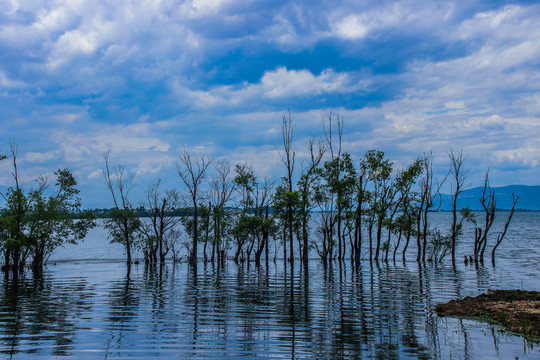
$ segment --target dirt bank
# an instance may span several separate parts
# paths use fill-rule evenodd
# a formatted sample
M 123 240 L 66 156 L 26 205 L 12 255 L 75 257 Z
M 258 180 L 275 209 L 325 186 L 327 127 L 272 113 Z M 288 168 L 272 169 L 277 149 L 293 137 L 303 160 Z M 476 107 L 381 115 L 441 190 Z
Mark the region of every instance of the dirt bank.
M 530 340 L 540 342 L 540 292 L 516 290 L 489 290 L 487 294 L 483 294 L 476 297 L 467 297 L 463 299 L 453 300 L 447 303 L 437 305 L 435 310 L 439 316 L 446 316 L 469 317 L 501 324 L 511 331 L 518 333 Z

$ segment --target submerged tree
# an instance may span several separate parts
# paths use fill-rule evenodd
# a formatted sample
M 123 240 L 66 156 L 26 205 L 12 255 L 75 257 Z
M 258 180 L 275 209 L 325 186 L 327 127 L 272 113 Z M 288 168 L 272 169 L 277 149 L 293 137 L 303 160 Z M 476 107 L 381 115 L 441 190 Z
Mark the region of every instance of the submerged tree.
M 485 214 L 484 219 L 484 225 L 483 229 L 479 227 L 475 228 L 474 257 L 474 262 L 483 262 L 483 257 L 487 242 L 487 237 L 490 229 L 495 219 L 496 205 L 495 191 L 491 187 L 489 183 L 489 169 L 485 175 L 484 188 L 483 186 L 482 194 L 480 201 Z
M 373 187 L 372 195 L 370 198 L 370 208 L 372 219 L 376 221 L 376 242 L 374 260 L 378 260 L 380 250 L 381 246 L 382 230 L 387 213 L 393 202 L 395 195 L 394 187 L 392 183 L 393 163 L 389 160 L 385 158 L 384 152 L 375 150 L 370 150 L 365 155 L 362 161 L 362 167 L 366 169 L 367 176 Z M 371 228 L 370 230 L 370 260 L 372 255 Z
M 35 273 L 42 273 L 44 263 L 55 249 L 69 243 L 74 244 L 84 239 L 89 229 L 95 226 L 94 214 L 88 211 L 80 213 L 81 201 L 78 195 L 79 191 L 76 187 L 77 183 L 71 172 L 67 169 L 60 169 L 55 172 L 56 181 L 51 195 L 47 196 L 46 193 L 49 188 L 48 178 L 41 178 L 38 189 L 30 192 L 28 198 L 29 202 L 28 243 L 29 249 L 33 259 L 32 268 Z M 78 213 L 78 219 L 73 218 L 73 213 Z
M 318 197 L 319 201 L 326 198 L 331 203 L 324 206 L 328 209 L 328 206 L 335 207 L 335 212 L 331 209 L 333 219 L 328 218 L 322 223 L 330 226 L 325 229 L 326 235 L 332 239 L 334 235 L 334 225 L 337 239 L 338 251 L 338 260 L 343 261 L 345 254 L 344 227 L 346 219 L 350 214 L 350 209 L 352 204 L 356 181 L 356 170 L 353 164 L 350 154 L 342 152 L 343 124 L 343 118 L 336 116 L 335 124 L 331 113 L 328 118 L 328 125 L 323 121 L 323 128 L 328 151 L 330 155 L 330 159 L 325 162 L 322 167 L 318 169 L 319 180 L 322 180 L 322 188 L 320 185 L 318 190 L 327 192 L 326 196 Z
M 123 166 L 119 166 L 113 171 L 110 170 L 109 160 L 111 152 L 109 151 L 104 154 L 105 166 L 103 173 L 105 179 L 105 183 L 111 194 L 113 199 L 114 207 L 109 213 L 109 217 L 105 221 L 105 227 L 109 232 L 112 243 L 119 243 L 124 246 L 126 253 L 126 263 L 130 266 L 132 259 L 132 252 L 138 239 L 141 222 L 138 215 L 130 202 L 129 197 L 134 185 L 133 182 L 134 176 L 128 172 Z
M 146 201 L 143 206 L 145 215 L 149 219 L 149 223 L 142 223 L 141 229 L 144 234 L 146 239 L 145 254 L 145 261 L 152 263 L 156 263 L 159 252 L 159 260 L 162 265 L 166 256 L 170 250 L 171 246 L 169 234 L 174 230 L 175 226 L 179 223 L 181 218 L 177 216 L 176 211 L 184 206 L 179 193 L 176 189 L 172 189 L 163 191 L 160 189 L 161 179 L 158 178 L 157 181 L 149 186 L 146 192 Z
M 405 232 L 406 242 L 404 252 L 409 243 L 412 233 L 415 216 L 413 203 L 417 200 L 411 192 L 412 187 L 422 172 L 422 168 L 421 161 L 418 159 L 404 170 L 400 171 L 395 177 L 393 184 L 393 201 L 391 201 L 389 209 L 391 209 L 390 213 L 385 222 L 388 230 L 388 236 L 386 242 L 388 245 L 386 248 L 385 261 L 387 261 L 390 246 L 391 234 L 394 233 L 398 238 L 393 251 L 393 261 L 395 261 L 396 254 L 403 234 Z M 401 212 L 394 223 L 394 218 L 398 211 Z
M 281 192 L 282 198 L 286 203 L 285 212 L 285 225 L 287 232 L 289 243 L 290 261 L 292 267 L 294 263 L 293 242 L 293 234 L 294 230 L 293 219 L 294 215 L 293 210 L 294 204 L 298 194 L 293 191 L 293 176 L 295 165 L 296 152 L 292 148 L 292 144 L 294 137 L 294 126 L 292 122 L 290 110 L 287 117 L 283 115 L 282 122 L 283 154 L 278 150 L 279 155 L 287 170 L 287 175 L 283 178 L 287 191 Z
M 326 151 L 326 146 L 324 142 L 320 137 L 316 139 L 310 139 L 307 144 L 309 153 L 309 157 L 302 165 L 302 173 L 299 181 L 298 182 L 300 226 L 301 230 L 301 258 L 303 263 L 307 264 L 308 260 L 309 246 L 309 223 L 311 210 L 314 208 L 311 193 L 316 180 L 316 170 L 320 163 Z
M 214 160 L 203 155 L 196 157 L 193 153 L 183 150 L 179 157 L 179 162 L 177 165 L 177 172 L 184 185 L 186 186 L 193 209 L 193 223 L 192 244 L 189 256 L 189 262 L 193 264 L 197 264 L 197 246 L 199 239 L 199 231 L 198 227 L 199 215 L 199 203 L 201 200 L 201 186 L 205 178 L 207 169 Z
M 13 168 L 12 175 L 16 186 L 8 188 L 6 195 L 2 194 L 6 202 L 6 206 L 0 219 L 0 223 L 2 231 L 4 259 L 4 263 L 3 270 L 12 270 L 15 274 L 23 270 L 28 253 L 24 251 L 27 238 L 25 232 L 25 228 L 27 219 L 28 205 L 27 198 L 20 185 L 19 180 L 17 162 L 17 146 L 11 143 L 11 153 Z M 2 159 L 7 158 L 2 153 Z
M 40 176 L 37 181 L 37 188 L 29 190 L 26 194 L 20 185 L 17 164 L 17 151 L 16 146 L 12 144 L 13 174 L 15 181 L 15 186 L 8 189 L 6 195 L 2 195 L 6 201 L 6 205 L 0 216 L 0 233 L 4 255 L 4 270 L 12 270 L 15 274 L 22 271 L 28 257 L 32 256 L 32 268 L 35 274 L 42 273 L 44 263 L 55 249 L 69 243 L 76 243 L 84 238 L 88 230 L 95 225 L 93 213 L 87 212 L 81 213 L 80 208 L 81 204 L 76 180 L 68 169 L 60 169 L 55 172 L 56 180 L 52 188 L 50 178 L 46 176 Z M 73 217 L 75 213 L 79 216 L 78 220 Z
M 450 239 L 451 254 L 452 258 L 452 263 L 455 264 L 455 253 L 458 237 L 463 233 L 463 223 L 466 221 L 476 225 L 475 213 L 472 212 L 469 207 L 457 209 L 458 197 L 465 189 L 465 179 L 466 177 L 463 169 L 463 165 L 465 158 L 463 155 L 463 150 L 456 154 L 450 149 L 449 157 L 451 162 L 451 165 L 449 173 L 454 177 L 454 186 L 451 193 L 452 197 L 452 217 L 451 230 L 449 235 Z M 457 214 L 459 211 L 459 220 Z
M 491 257 L 492 261 L 492 265 L 495 265 L 495 252 L 498 247 L 501 243 L 505 236 L 513 216 L 518 199 L 519 201 L 519 196 L 515 196 L 512 192 L 512 207 L 506 222 L 504 228 L 503 232 L 499 235 L 498 235 L 496 243 L 493 248 L 492 251 Z
M 416 213 L 417 217 L 416 225 L 417 227 L 417 245 L 418 251 L 416 260 L 424 262 L 426 261 L 426 253 L 428 245 L 429 215 L 431 213 L 435 213 L 440 209 L 441 203 L 441 197 L 440 190 L 446 179 L 446 175 L 440 183 L 434 179 L 433 164 L 433 156 L 431 152 L 424 155 L 421 161 L 423 168 L 423 176 L 420 185 L 420 202 Z
M 418 203 L 418 193 L 412 190 L 414 185 L 422 173 L 422 161 L 419 157 L 405 170 L 398 175 L 399 193 L 400 200 L 399 203 L 401 214 L 395 228 L 397 228 L 400 237 L 404 232 L 406 241 L 402 253 L 403 262 L 405 260 L 405 256 L 412 234 L 413 236 L 415 223 L 418 214 L 419 208 L 416 204 Z M 394 262 L 399 243 L 399 239 L 393 255 Z
M 231 225 L 232 215 L 227 210 L 226 206 L 234 198 L 236 187 L 235 183 L 231 176 L 231 168 L 229 163 L 225 161 L 220 161 L 216 167 L 216 176 L 212 179 L 210 189 L 210 197 L 213 210 L 212 216 L 213 224 L 213 233 L 214 237 L 212 243 L 211 261 L 213 262 L 217 255 L 218 264 L 225 259 L 225 253 L 227 245 L 227 238 Z
M 255 248 L 255 260 L 258 265 L 260 263 L 261 255 L 264 250 L 268 251 L 268 243 L 270 234 L 275 230 L 274 218 L 269 217 L 269 210 L 273 197 L 273 184 L 265 180 L 259 182 L 252 168 L 245 164 L 238 164 L 235 169 L 236 173 L 235 182 L 241 198 L 240 202 L 242 209 L 236 220 L 235 224 L 232 230 L 235 238 L 237 247 L 235 252 L 234 259 L 236 263 L 247 260 L 249 262 L 251 253 Z
M 452 263 L 455 263 L 455 252 L 457 239 L 461 231 L 461 225 L 458 221 L 457 212 L 458 214 L 457 204 L 459 195 L 464 191 L 465 181 L 465 174 L 463 168 L 464 158 L 462 150 L 456 154 L 450 149 L 449 157 L 451 162 L 450 174 L 452 174 L 454 181 L 454 186 L 452 189 L 452 199 L 451 203 L 452 207 L 452 219 L 450 236 L 450 240 Z

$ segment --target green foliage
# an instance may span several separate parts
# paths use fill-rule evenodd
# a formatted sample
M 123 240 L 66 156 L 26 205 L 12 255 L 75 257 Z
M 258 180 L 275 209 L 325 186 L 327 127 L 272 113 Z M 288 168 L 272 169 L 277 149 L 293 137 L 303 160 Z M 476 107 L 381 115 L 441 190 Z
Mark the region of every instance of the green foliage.
M 276 187 L 273 199 L 273 210 L 279 220 L 288 225 L 289 219 L 287 211 L 289 204 L 290 204 L 293 216 L 292 219 L 292 225 L 294 229 L 298 228 L 300 219 L 300 217 L 295 215 L 300 213 L 302 209 L 302 199 L 301 195 L 299 191 L 289 191 L 284 178 L 283 183 Z
M 242 205 L 246 211 L 248 209 L 253 206 L 254 200 L 252 194 L 255 189 L 257 182 L 253 169 L 245 164 L 237 164 L 235 167 L 236 175 L 234 179 L 234 183 L 235 183 L 242 194 Z
M 476 218 L 476 214 L 472 212 L 472 210 L 468 207 L 463 208 L 459 209 L 459 213 L 460 217 L 459 220 L 456 225 L 455 235 L 456 239 L 456 241 L 463 232 L 463 226 L 465 222 L 468 222 L 476 226 L 477 223 Z
M 437 262 L 441 262 L 451 248 L 451 240 L 450 236 L 443 236 L 440 230 L 436 230 L 431 234 L 428 248 L 429 256 L 429 260 Z
M 364 156 L 362 160 L 360 165 L 361 171 L 367 175 L 370 181 L 376 183 L 387 180 L 389 179 L 392 173 L 393 168 L 393 164 L 388 159 L 384 160 L 384 152 L 377 150 L 369 150 Z
M 211 227 L 211 223 L 212 217 L 209 209 L 207 206 L 200 204 L 198 208 L 198 234 L 202 234 L 207 227 Z M 193 237 L 194 231 L 194 220 L 193 216 L 183 216 L 180 221 L 184 227 L 185 232 L 191 237 Z M 204 243 L 205 239 L 201 237 L 197 240 Z
M 138 240 L 139 230 L 141 222 L 135 210 L 131 208 L 122 209 L 117 208 L 109 210 L 110 217 L 105 220 L 105 227 L 109 232 L 111 243 L 119 243 L 128 248 Z
M 0 217 L 0 231 L 3 249 L 15 263 L 24 263 L 26 254 L 32 255 L 33 259 L 34 270 L 40 271 L 44 261 L 55 249 L 68 243 L 75 244 L 86 236 L 89 229 L 95 226 L 94 217 L 90 212 L 80 213 L 79 219 L 73 219 L 71 213 L 80 209 L 81 204 L 76 180 L 68 169 L 60 169 L 55 172 L 56 179 L 55 186 L 50 190 L 48 178 L 40 178 L 38 182 L 39 187 L 26 193 L 20 188 L 9 188 L 5 196 L 6 206 L 2 209 Z

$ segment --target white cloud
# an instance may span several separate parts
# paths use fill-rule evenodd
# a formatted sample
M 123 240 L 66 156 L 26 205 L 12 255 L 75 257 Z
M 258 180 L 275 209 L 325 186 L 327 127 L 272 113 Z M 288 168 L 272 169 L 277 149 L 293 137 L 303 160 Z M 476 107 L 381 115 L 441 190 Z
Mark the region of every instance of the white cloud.
M 521 167 L 534 168 L 540 166 L 540 161 L 537 156 L 540 152 L 540 146 L 532 147 L 527 146 L 519 149 L 497 150 L 494 151 L 494 156 L 497 161 L 501 163 L 505 164 L 505 167 Z
M 332 69 L 327 69 L 317 76 L 306 70 L 289 70 L 282 67 L 273 72 L 266 72 L 261 80 L 260 86 L 264 95 L 269 98 L 291 96 L 318 95 L 322 93 L 343 92 L 351 92 L 350 80 L 348 74 L 340 73 L 335 73 Z
M 194 16 L 202 16 L 210 14 L 214 14 L 218 12 L 222 6 L 223 6 L 229 1 L 225 0 L 194 0 L 190 3 L 192 3 L 192 10 L 191 14 Z
M 344 2 L 337 4 L 325 2 L 295 3 L 219 0 L 171 1 L 35 1 L 1 1 L 0 52 L 9 54 L 0 66 L 0 90 L 6 135 L 23 138 L 30 150 L 20 158 L 37 169 L 50 160 L 81 168 L 90 180 L 96 180 L 104 151 L 112 147 L 115 158 L 142 176 L 158 173 L 174 165 L 176 149 L 201 143 L 208 152 L 239 161 L 251 161 L 264 175 L 281 166 L 271 144 L 279 141 L 281 115 L 290 107 L 297 125 L 299 148 L 307 136 L 321 134 L 321 119 L 327 116 L 332 106 L 345 118 L 345 148 L 359 157 L 369 148 L 379 148 L 398 158 L 414 157 L 417 152 L 435 150 L 442 165 L 449 146 L 474 150 L 472 157 L 482 166 L 491 161 L 503 167 L 505 163 L 532 167 L 534 153 L 540 146 L 534 135 L 540 133 L 540 72 L 540 27 L 539 6 L 514 6 L 481 5 L 492 10 L 474 15 L 475 4 L 402 0 L 382 3 Z
M 51 151 L 42 153 L 36 152 L 29 152 L 25 154 L 24 160 L 35 163 L 41 163 L 52 160 L 57 158 L 57 152 L 55 151 Z
M 357 91 L 366 91 L 371 85 L 371 81 L 366 79 L 356 79 L 358 75 L 354 76 L 349 73 L 338 73 L 329 68 L 317 75 L 313 75 L 309 70 L 289 70 L 283 66 L 273 71 L 266 71 L 259 82 L 255 84 L 244 83 L 239 86 L 218 86 L 206 91 L 190 91 L 176 84 L 176 90 L 181 97 L 185 91 L 193 99 L 199 108 L 215 107 L 224 105 L 233 106 L 252 104 L 253 100 L 260 101 L 261 98 L 272 99 L 294 98 L 336 93 L 349 93 Z
M 95 158 L 96 154 L 100 155 L 108 149 L 125 155 L 149 152 L 167 152 L 169 149 L 169 145 L 159 139 L 147 136 L 138 136 L 128 130 L 118 127 L 117 128 L 111 127 L 106 130 L 97 132 L 92 134 L 88 133 L 84 134 L 72 134 L 61 131 L 56 131 L 52 139 L 59 143 L 65 159 L 69 162 L 83 162 L 90 156 Z
M 466 106 L 464 101 L 460 100 L 452 100 L 447 102 L 443 105 L 447 108 L 452 110 L 459 109 L 464 109 Z
M 350 15 L 345 18 L 339 23 L 337 25 L 335 30 L 339 36 L 347 39 L 351 39 L 355 40 L 364 38 L 369 32 L 369 25 L 364 22 L 360 17 L 354 15 Z
M 453 2 L 439 3 L 416 1 L 412 3 L 405 1 L 396 1 L 391 3 L 382 3 L 367 7 L 359 2 L 359 7 L 340 7 L 336 10 L 328 12 L 328 20 L 332 30 L 332 35 L 343 39 L 356 41 L 368 38 L 377 38 L 385 32 L 396 32 L 400 34 L 419 33 L 429 30 L 431 35 L 444 34 L 446 23 L 450 23 L 454 10 Z
M 92 180 L 94 179 L 101 178 L 103 175 L 103 170 L 101 169 L 96 169 L 90 173 L 87 177 L 88 180 Z

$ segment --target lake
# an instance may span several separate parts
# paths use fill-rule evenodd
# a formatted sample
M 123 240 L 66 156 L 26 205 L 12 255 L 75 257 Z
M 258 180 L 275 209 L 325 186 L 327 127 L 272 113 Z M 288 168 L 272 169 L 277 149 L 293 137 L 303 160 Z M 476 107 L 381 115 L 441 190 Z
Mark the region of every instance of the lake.
M 386 359 L 540 359 L 540 346 L 487 323 L 473 320 L 437 317 L 433 309 L 437 303 L 485 292 L 489 289 L 523 289 L 540 291 L 540 213 L 516 213 L 510 231 L 498 250 L 497 267 L 492 267 L 489 261 L 479 268 L 459 262 L 453 268 L 447 258 L 445 264 L 420 266 L 415 261 L 391 263 L 362 261 L 359 267 L 352 266 L 349 261 L 326 268 L 313 255 L 307 269 L 296 265 L 293 270 L 281 260 L 257 268 L 254 264 L 239 266 L 230 261 L 221 268 L 200 262 L 196 270 L 185 263 L 169 263 L 161 268 L 146 268 L 144 264 L 134 265 L 127 271 L 121 246 L 108 243 L 104 228 L 93 229 L 83 244 L 56 250 L 42 278 L 33 279 L 31 274 L 17 282 L 0 280 L 0 350 L 2 357 L 19 359 L 68 357 L 80 359 L 107 358 L 224 358 L 347 359 L 351 358 Z M 469 226 L 460 243 L 458 259 L 471 252 L 473 235 Z M 434 216 L 434 224 L 447 224 L 450 214 L 442 213 Z M 493 234 L 503 226 L 505 218 L 502 212 Z M 413 258 L 416 250 L 413 245 L 409 255 Z

